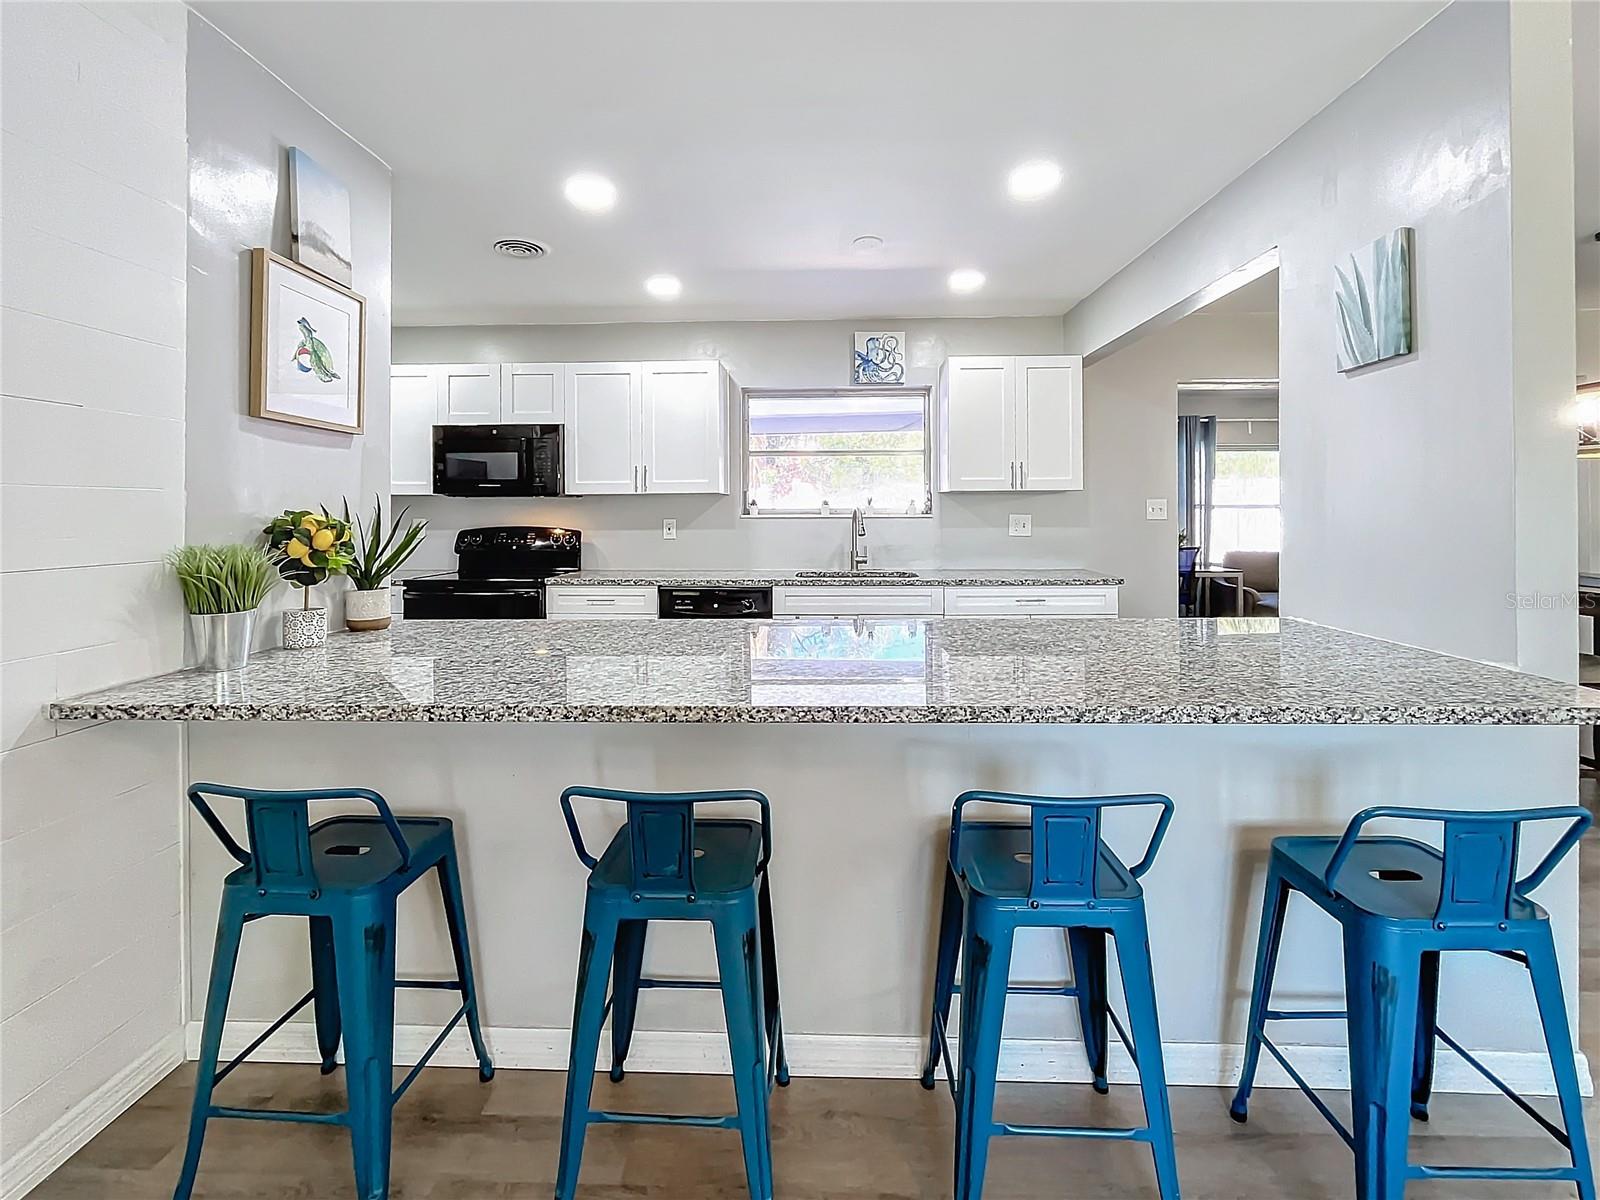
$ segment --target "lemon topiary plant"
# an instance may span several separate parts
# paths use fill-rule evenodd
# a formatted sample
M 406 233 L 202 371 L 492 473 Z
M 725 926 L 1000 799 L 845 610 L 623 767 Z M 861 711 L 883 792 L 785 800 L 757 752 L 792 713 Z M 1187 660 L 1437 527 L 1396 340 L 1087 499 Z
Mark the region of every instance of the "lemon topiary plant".
M 303 607 L 310 608 L 310 588 L 325 581 L 331 575 L 345 573 L 352 560 L 354 530 L 349 523 L 322 510 L 288 510 L 274 519 L 263 531 L 270 549 L 282 556 L 278 568 L 281 577 L 304 592 Z

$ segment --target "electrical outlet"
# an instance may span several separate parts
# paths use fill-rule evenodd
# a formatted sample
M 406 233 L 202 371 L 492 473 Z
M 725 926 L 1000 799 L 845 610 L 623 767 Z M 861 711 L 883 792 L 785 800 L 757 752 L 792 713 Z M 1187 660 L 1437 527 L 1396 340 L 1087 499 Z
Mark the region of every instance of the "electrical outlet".
M 1146 500 L 1146 519 L 1153 521 L 1165 521 L 1168 517 L 1168 501 L 1164 498 L 1152 498 Z
M 1031 514 L 1010 514 L 1009 521 L 1009 535 L 1015 537 L 1031 537 Z
M 662 536 L 664 540 L 676 540 L 677 536 L 677 524 L 676 519 L 670 518 L 664 518 L 662 524 Z

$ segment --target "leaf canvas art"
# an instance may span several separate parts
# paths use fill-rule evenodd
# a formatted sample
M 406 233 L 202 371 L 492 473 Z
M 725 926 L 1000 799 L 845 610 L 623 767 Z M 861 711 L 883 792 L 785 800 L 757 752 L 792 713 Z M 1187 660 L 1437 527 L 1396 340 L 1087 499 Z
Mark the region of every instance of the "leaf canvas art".
M 1343 263 L 1335 266 L 1334 292 L 1339 336 L 1338 369 L 1344 372 L 1410 353 L 1413 349 L 1412 284 L 1413 230 L 1401 227 L 1349 255 Z
M 302 150 L 289 148 L 291 213 L 291 233 L 295 259 L 312 270 L 347 287 L 353 283 L 352 242 L 349 192 L 342 183 Z
M 360 433 L 363 418 L 365 313 L 363 297 L 263 248 L 252 251 L 254 295 L 252 330 L 251 415 L 326 429 Z

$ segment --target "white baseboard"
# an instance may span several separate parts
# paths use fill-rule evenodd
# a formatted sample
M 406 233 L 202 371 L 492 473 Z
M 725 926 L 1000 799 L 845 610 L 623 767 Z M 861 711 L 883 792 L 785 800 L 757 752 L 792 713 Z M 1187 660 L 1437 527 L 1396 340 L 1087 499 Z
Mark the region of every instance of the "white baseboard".
M 791 1068 L 795 1077 L 868 1078 L 916 1078 L 921 1072 L 926 1043 L 920 1038 L 893 1036 L 792 1034 L 784 1037 Z M 627 1061 L 630 1070 L 651 1073 L 725 1073 L 728 1069 L 727 1042 L 721 1032 L 667 1032 L 638 1030 Z M 1090 1078 L 1082 1045 L 1074 1040 L 1005 1040 L 1001 1058 L 1001 1078 L 1006 1081 L 1088 1082 Z M 496 1067 L 511 1069 L 565 1070 L 570 1037 L 565 1029 L 491 1027 L 484 1031 Z M 1204 1043 L 1165 1043 L 1163 1053 L 1169 1086 L 1234 1086 L 1244 1049 L 1239 1045 Z M 1548 1060 L 1542 1053 L 1486 1051 L 1477 1056 L 1515 1090 L 1527 1095 L 1554 1095 Z M 1313 1088 L 1347 1089 L 1348 1059 L 1344 1046 L 1288 1046 L 1285 1051 Z M 255 1061 L 318 1063 L 314 1027 L 308 1022 L 290 1022 L 254 1054 Z M 1436 1092 L 1493 1093 L 1491 1085 L 1445 1047 L 1436 1058 Z M 396 1062 L 414 1063 L 438 1032 L 429 1026 L 403 1025 L 396 1028 Z M 453 1031 L 432 1061 L 441 1066 L 472 1066 L 477 1064 L 464 1028 Z M 223 1057 L 238 1052 L 266 1028 L 263 1022 L 229 1022 L 224 1037 Z M 1137 1075 L 1125 1051 L 1114 1039 L 1108 1073 L 1111 1082 L 1136 1083 Z M 1268 1054 L 1263 1056 L 1256 1086 L 1270 1088 L 1294 1086 Z M 187 1029 L 187 1054 L 197 1058 L 201 1025 L 194 1021 Z M 1585 1096 L 1594 1094 L 1587 1061 L 1580 1053 L 1576 1059 Z M 609 1041 L 603 1040 L 599 1067 L 609 1066 Z
M 20 1200 L 83 1146 L 185 1060 L 184 1034 L 176 1030 L 108 1081 L 0 1166 L 0 1200 Z

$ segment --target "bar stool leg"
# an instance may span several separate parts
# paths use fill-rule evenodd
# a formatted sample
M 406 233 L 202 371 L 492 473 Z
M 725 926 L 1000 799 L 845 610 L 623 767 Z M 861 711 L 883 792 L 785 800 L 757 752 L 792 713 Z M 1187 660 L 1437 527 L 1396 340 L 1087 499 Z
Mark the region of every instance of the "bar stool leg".
M 935 1072 L 940 1060 L 939 1028 L 943 1024 L 947 1029 L 958 959 L 963 933 L 962 896 L 954 873 L 947 865 L 944 877 L 944 894 L 938 936 L 928 1054 L 921 1078 L 921 1085 L 931 1091 L 935 1085 Z M 952 1065 L 952 1074 L 959 1079 L 959 1070 Z
M 465 1019 L 479 1065 L 480 1081 L 487 1082 L 494 1076 L 493 1066 L 483 1035 L 470 948 L 463 889 L 458 861 L 453 845 L 440 861 L 437 870 L 458 981 L 461 985 Z
M 1419 978 L 1419 1008 L 1417 1020 L 1410 1114 L 1415 1119 L 1427 1122 L 1435 1069 L 1438 998 L 1441 955 L 1437 950 L 1422 953 Z
M 993 1121 L 993 1107 L 1014 931 L 1008 922 L 974 914 L 964 945 L 963 988 L 963 1035 L 958 1048 L 960 1071 L 957 1100 L 955 1200 L 979 1200 L 982 1194 Z
M 1233 1121 L 1243 1123 L 1247 1120 L 1249 1099 L 1258 1067 L 1264 1034 L 1265 1016 L 1269 1006 L 1290 891 L 1289 886 L 1275 865 L 1270 865 L 1264 892 L 1246 1041 L 1240 1079 L 1230 1110 Z
M 328 917 L 312 916 L 308 922 L 314 996 L 313 1007 L 317 1040 L 321 1062 L 321 1074 L 330 1075 L 338 1068 L 336 1056 L 341 1034 L 341 1027 L 332 920 Z
M 779 1087 L 787 1087 L 791 1081 L 783 1035 L 780 998 L 775 947 L 775 928 L 773 920 L 770 876 L 764 876 L 760 883 L 759 902 L 759 917 L 761 929 L 761 948 L 763 993 L 765 1001 L 765 1031 L 772 1044 L 776 1062 L 775 1080 Z
M 244 912 L 235 911 L 225 892 L 219 914 L 196 1078 L 194 1099 L 184 1161 L 174 1193 L 174 1200 L 187 1200 L 191 1194 L 201 1154 L 219 1056 L 225 1020 L 244 922 Z
M 571 1200 L 576 1192 L 586 1131 L 589 1123 L 590 1100 L 605 1009 L 606 986 L 616 938 L 617 920 L 607 911 L 596 912 L 593 905 L 587 905 L 579 959 L 561 1144 L 555 1193 L 556 1200 Z
M 1106 1076 L 1108 1043 L 1107 977 L 1105 930 L 1085 928 L 1068 928 L 1067 934 L 1084 1044 L 1092 1073 L 1094 1091 L 1103 1095 L 1110 1091 Z
M 1352 1102 L 1356 1148 L 1358 1200 L 1402 1200 L 1406 1182 L 1410 1125 L 1409 1119 L 1419 1007 L 1420 955 L 1379 934 L 1370 937 L 1360 932 L 1346 935 L 1355 945 L 1355 974 L 1347 973 L 1347 999 L 1350 1012 L 1361 1015 L 1351 1022 L 1352 1067 L 1359 1056 L 1366 1060 L 1360 1081 L 1352 1077 Z
M 386 1200 L 388 1193 L 392 1136 L 395 951 L 393 937 L 396 926 L 394 899 L 358 906 L 335 920 L 335 949 L 346 1056 L 346 1084 L 349 1097 L 349 1124 L 359 1200 Z
M 612 968 L 612 1060 L 609 1076 L 612 1082 L 621 1082 L 625 1075 L 625 1063 L 630 1047 L 635 1023 L 648 924 L 647 920 L 623 919 L 618 922 Z
M 1573 1045 L 1552 937 L 1547 925 L 1530 940 L 1526 950 L 1535 996 L 1543 1026 L 1574 1166 L 1582 1176 L 1577 1183 L 1580 1200 L 1596 1200 L 1594 1162 L 1589 1151 Z
M 1115 931 L 1117 952 L 1140 1079 L 1145 1112 L 1161 1200 L 1179 1200 L 1180 1192 L 1169 1098 L 1167 1088 L 1146 921 L 1141 910 L 1119 918 L 1123 922 Z
M 730 1057 L 749 1192 L 753 1200 L 771 1200 L 772 1192 L 766 1063 L 761 1030 L 765 1008 L 757 946 L 756 913 L 742 915 L 736 911 L 719 914 L 712 922 L 730 1047 Z

